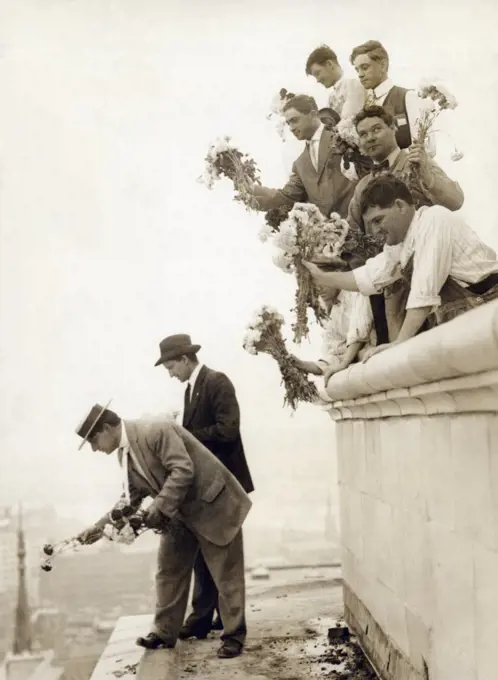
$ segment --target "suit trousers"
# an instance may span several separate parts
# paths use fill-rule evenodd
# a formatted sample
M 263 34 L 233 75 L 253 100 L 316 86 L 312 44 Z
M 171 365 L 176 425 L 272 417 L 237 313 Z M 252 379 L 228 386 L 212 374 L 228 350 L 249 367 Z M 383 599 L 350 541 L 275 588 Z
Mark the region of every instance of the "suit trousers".
M 156 576 L 156 595 L 157 599 L 153 632 L 168 642 L 175 642 L 182 626 L 187 606 L 192 571 L 197 555 L 201 553 L 211 574 L 219 596 L 219 608 L 224 627 L 222 639 L 235 639 L 243 644 L 246 636 L 245 607 L 245 580 L 242 529 L 227 546 L 218 546 L 193 533 L 181 522 L 172 520 L 168 532 L 161 536 L 158 554 L 158 566 Z
M 212 623 L 215 610 L 219 613 L 218 596 L 218 590 L 207 565 L 201 552 L 199 550 L 194 565 L 194 585 L 192 601 L 192 611 L 184 624 L 191 629 L 196 631 L 209 633 Z

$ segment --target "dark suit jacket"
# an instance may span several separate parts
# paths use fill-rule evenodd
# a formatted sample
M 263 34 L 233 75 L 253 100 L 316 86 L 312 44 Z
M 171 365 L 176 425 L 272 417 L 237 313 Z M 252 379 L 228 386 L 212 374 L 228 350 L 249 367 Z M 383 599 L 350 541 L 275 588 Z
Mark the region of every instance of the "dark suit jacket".
M 325 216 L 329 216 L 332 212 L 338 213 L 341 217 L 346 218 L 348 214 L 348 206 L 353 194 L 355 185 L 343 175 L 340 168 L 341 156 L 333 144 L 333 137 L 330 130 L 324 129 L 320 140 L 319 149 L 318 167 L 315 171 L 307 145 L 293 165 L 292 173 L 287 183 L 282 189 L 278 190 L 258 186 L 254 186 L 254 196 L 258 203 L 260 210 L 266 211 L 270 209 L 301 202 L 308 202 L 317 206 Z
M 236 478 L 247 493 L 255 490 L 246 459 L 240 433 L 240 411 L 233 384 L 225 374 L 202 366 L 195 383 L 194 392 L 191 396 L 189 407 L 185 406 L 183 418 L 183 426 L 190 432 L 220 460 Z
M 130 504 L 137 509 L 145 497 L 150 496 L 154 498 L 153 504 L 166 516 L 179 519 L 196 534 L 219 546 L 227 545 L 234 539 L 240 529 L 251 506 L 251 501 L 239 483 L 205 446 L 178 424 L 167 421 L 157 421 L 151 422 L 139 420 L 135 421 L 122 421 L 131 447 L 146 477 L 137 471 L 128 458 Z M 102 527 L 108 520 L 107 514 L 96 523 Z

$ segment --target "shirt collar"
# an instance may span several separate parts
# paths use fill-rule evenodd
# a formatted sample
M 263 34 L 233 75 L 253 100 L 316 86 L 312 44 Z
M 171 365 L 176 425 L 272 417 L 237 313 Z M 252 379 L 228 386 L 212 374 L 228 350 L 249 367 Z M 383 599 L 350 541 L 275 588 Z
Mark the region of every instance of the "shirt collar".
M 423 206 L 416 210 L 406 234 L 404 239 L 402 243 L 402 251 L 406 253 L 407 252 L 411 252 L 413 248 L 413 244 L 418 224 L 423 214 L 427 208 L 427 206 Z
M 388 92 L 392 89 L 393 85 L 392 80 L 388 78 L 379 85 L 373 90 L 375 97 L 378 98 L 382 97 L 388 94 Z
M 126 430 L 125 425 L 123 421 L 121 421 L 121 439 L 120 441 L 119 448 L 123 448 L 121 449 L 127 448 L 130 446 L 129 441 Z
M 389 168 L 391 168 L 394 164 L 398 158 L 402 150 L 398 147 L 392 151 L 384 160 L 387 160 L 389 164 Z M 374 164 L 378 165 L 379 163 L 378 161 L 374 161 Z M 380 161 L 383 162 L 385 161 Z
M 191 390 L 192 393 L 198 376 L 203 366 L 203 364 L 199 363 L 194 370 L 188 380 Z
M 344 73 L 336 82 L 331 88 L 333 90 L 338 89 L 336 90 L 340 89 L 345 82 L 345 78 Z

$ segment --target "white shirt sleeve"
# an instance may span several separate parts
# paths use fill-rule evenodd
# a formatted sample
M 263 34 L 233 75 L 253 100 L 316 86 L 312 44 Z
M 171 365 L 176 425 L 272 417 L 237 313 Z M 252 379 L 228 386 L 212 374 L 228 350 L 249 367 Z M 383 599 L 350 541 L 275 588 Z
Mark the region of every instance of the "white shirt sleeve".
M 414 90 L 408 90 L 405 96 L 405 102 L 412 141 L 417 137 L 418 130 L 417 121 L 420 117 L 422 111 L 429 107 L 430 102 L 420 98 Z M 436 155 L 436 145 L 434 133 L 429 133 L 425 145 L 427 153 L 432 157 Z
M 406 308 L 435 307 L 441 305 L 440 290 L 450 274 L 452 264 L 452 251 L 455 228 L 459 218 L 449 211 L 441 207 L 434 207 L 425 211 L 419 220 L 415 236 L 414 247 L 413 272 Z
M 364 107 L 366 99 L 366 91 L 358 79 L 354 78 L 346 79 L 346 99 L 342 109 L 341 116 L 342 119 L 346 119 L 356 115 Z
M 368 342 L 371 333 L 373 321 L 373 316 L 369 298 L 361 294 L 354 294 L 355 298 L 351 313 L 346 344 L 349 346 L 355 343 L 360 342 L 364 343 Z
M 399 265 L 399 256 L 400 250 L 399 246 L 395 246 L 391 249 L 386 245 L 383 252 L 376 256 L 367 260 L 364 266 L 354 269 L 353 273 L 359 292 L 366 296 L 374 295 L 380 293 L 384 287 L 392 283 L 401 277 L 401 273 Z

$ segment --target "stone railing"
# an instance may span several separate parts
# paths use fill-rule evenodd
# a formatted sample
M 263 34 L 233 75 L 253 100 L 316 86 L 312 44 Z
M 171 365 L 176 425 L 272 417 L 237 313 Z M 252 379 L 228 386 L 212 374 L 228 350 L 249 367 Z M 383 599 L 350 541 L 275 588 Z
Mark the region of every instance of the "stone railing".
M 382 677 L 391 680 L 492 680 L 498 676 L 495 649 L 498 638 L 498 301 L 486 305 L 332 377 L 326 390 L 334 401 L 329 413 L 336 422 L 340 493 L 345 608 L 347 619 Z

